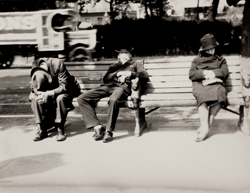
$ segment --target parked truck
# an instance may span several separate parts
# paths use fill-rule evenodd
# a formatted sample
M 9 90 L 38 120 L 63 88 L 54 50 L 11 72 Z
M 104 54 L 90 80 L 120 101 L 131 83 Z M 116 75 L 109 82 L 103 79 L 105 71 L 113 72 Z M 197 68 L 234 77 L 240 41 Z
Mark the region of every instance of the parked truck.
M 32 12 L 4 12 L 0 13 L 0 67 L 9 67 L 12 63 L 15 55 L 21 55 L 26 57 L 33 56 L 38 57 L 47 56 L 56 56 L 60 53 L 67 55 L 67 61 L 77 61 L 92 60 L 92 54 L 95 50 L 96 42 L 96 29 L 82 29 L 79 27 L 80 23 L 80 17 L 77 11 L 73 9 L 58 9 L 56 10 L 47 10 Z

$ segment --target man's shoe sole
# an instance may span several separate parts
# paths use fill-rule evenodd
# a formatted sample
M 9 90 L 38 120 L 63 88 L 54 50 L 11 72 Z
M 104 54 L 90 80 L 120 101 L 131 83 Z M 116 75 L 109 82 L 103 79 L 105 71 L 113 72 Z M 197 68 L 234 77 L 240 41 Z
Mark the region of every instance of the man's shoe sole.
M 94 139 L 97 140 L 95 141 L 102 140 L 104 138 L 104 134 L 106 133 L 104 133 L 100 135 L 95 135 Z
M 45 134 L 39 136 L 35 136 L 37 137 L 32 140 L 34 141 L 40 141 L 48 137 L 48 134 L 43 135 Z
M 104 142 L 102 143 L 108 143 L 114 140 L 112 139 L 114 138 L 110 138 L 102 141 Z

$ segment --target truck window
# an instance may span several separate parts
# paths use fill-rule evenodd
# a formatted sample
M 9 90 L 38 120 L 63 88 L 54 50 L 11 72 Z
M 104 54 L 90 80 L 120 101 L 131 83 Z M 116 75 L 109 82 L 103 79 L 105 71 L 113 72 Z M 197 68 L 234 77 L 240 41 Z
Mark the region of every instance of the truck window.
M 52 27 L 55 31 L 59 32 L 70 31 L 75 31 L 76 29 L 76 25 L 77 25 L 75 21 L 75 18 L 73 16 L 69 15 L 67 15 L 55 14 L 53 18 L 52 19 Z

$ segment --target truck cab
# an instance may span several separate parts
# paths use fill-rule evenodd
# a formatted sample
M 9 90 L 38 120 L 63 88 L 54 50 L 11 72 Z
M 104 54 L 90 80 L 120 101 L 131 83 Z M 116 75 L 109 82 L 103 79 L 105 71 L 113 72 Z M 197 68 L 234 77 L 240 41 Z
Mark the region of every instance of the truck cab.
M 57 9 L 55 10 L 46 10 L 34 12 L 10 12 L 0 13 L 0 66 L 4 64 L 8 67 L 12 64 L 14 54 L 19 54 L 27 56 L 34 55 L 37 57 L 47 56 L 45 57 L 54 57 L 63 52 L 67 57 L 67 61 L 83 61 L 92 59 L 92 54 L 95 50 L 96 42 L 96 29 L 79 29 L 80 21 L 80 17 L 77 11 L 73 9 Z

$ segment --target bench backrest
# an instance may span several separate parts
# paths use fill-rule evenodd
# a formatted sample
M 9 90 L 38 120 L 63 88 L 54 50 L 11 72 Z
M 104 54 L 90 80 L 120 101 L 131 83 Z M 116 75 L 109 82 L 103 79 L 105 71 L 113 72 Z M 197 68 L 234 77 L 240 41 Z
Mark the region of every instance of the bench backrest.
M 144 59 L 144 65 L 148 72 L 150 76 L 150 80 L 148 83 L 146 90 L 144 90 L 142 97 L 141 107 L 170 106 L 196 106 L 196 101 L 192 93 L 192 83 L 189 79 L 188 75 L 192 60 L 194 59 L 193 55 L 192 57 L 186 57 L 150 59 Z M 75 76 L 78 80 L 81 86 L 83 92 L 89 89 L 99 86 L 102 82 L 102 78 L 106 72 L 111 62 L 107 61 L 106 62 L 82 63 L 66 63 L 67 67 L 71 74 Z M 230 104 L 242 104 L 243 102 L 240 83 L 241 83 L 240 76 L 240 56 L 229 56 L 225 57 L 227 61 L 230 73 L 229 77 L 225 83 L 225 86 L 228 92 L 228 99 Z

